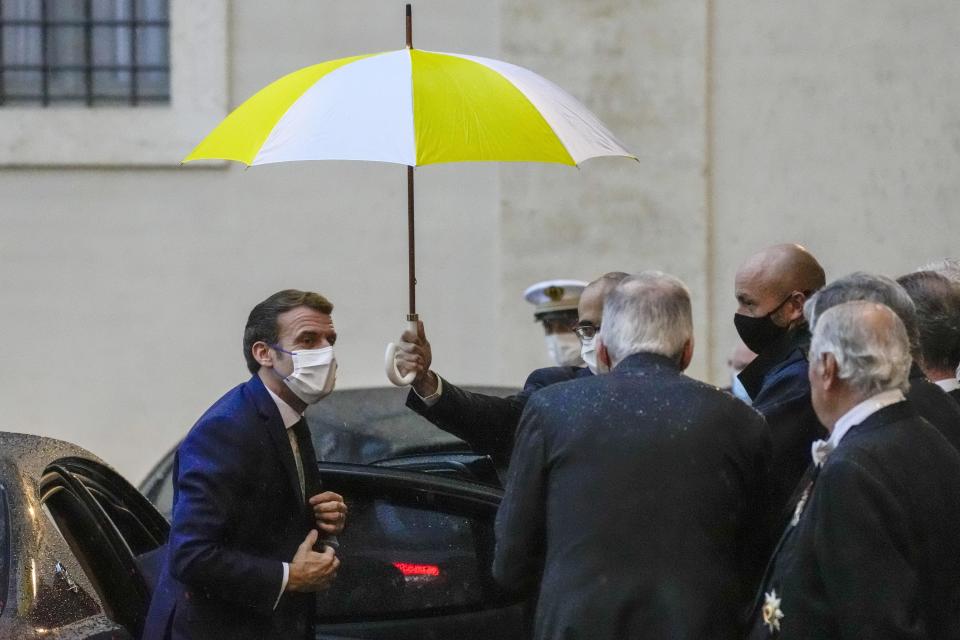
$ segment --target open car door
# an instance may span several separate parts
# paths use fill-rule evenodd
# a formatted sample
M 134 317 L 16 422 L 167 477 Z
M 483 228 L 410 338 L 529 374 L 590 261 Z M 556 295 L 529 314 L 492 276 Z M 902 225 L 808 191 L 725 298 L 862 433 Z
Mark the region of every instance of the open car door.
M 148 558 L 165 542 L 169 533 L 169 525 L 152 504 L 116 472 L 101 463 L 78 457 L 57 459 L 47 467 L 40 482 L 40 500 L 83 568 L 103 602 L 106 615 L 126 629 L 132 637 L 139 637 L 149 604 L 151 588 L 151 575 L 143 569 L 143 559 Z M 69 583 L 65 572 L 60 578 Z

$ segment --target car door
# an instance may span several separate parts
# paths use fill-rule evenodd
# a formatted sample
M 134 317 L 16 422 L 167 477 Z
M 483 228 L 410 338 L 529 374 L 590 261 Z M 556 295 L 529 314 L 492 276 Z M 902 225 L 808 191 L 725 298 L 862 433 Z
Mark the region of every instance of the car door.
M 410 471 L 362 465 L 323 463 L 319 465 L 325 489 L 343 494 L 350 510 L 346 528 L 338 539 L 341 568 L 333 587 L 317 596 L 317 639 L 393 639 L 456 638 L 462 640 L 497 638 L 507 640 L 526 637 L 524 622 L 525 599 L 500 589 L 491 576 L 494 542 L 493 521 L 503 492 L 480 483 Z
M 151 588 L 151 573 L 143 568 L 159 557 L 155 553 L 166 541 L 169 531 L 169 524 L 144 497 L 115 471 L 97 461 L 76 457 L 60 458 L 47 466 L 39 484 L 41 503 L 81 564 L 103 603 L 107 616 L 127 629 L 134 638 L 139 636 L 149 603 Z

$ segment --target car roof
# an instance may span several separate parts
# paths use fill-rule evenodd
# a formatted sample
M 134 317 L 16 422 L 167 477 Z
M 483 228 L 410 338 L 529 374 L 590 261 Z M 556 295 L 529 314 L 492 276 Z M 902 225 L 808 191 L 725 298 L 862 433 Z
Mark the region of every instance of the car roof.
M 467 451 L 470 447 L 458 438 L 440 429 L 406 406 L 408 388 L 386 387 L 338 390 L 322 401 L 309 407 L 305 414 L 319 461 L 367 464 L 415 453 L 430 453 L 448 451 Z M 503 397 L 517 392 L 516 388 L 487 386 L 469 386 L 464 388 L 470 391 Z
M 0 461 L 16 468 L 22 473 L 37 480 L 42 474 L 51 461 L 68 457 L 79 457 L 103 463 L 99 458 L 83 448 L 68 442 L 53 438 L 29 434 L 9 432 L 0 432 Z

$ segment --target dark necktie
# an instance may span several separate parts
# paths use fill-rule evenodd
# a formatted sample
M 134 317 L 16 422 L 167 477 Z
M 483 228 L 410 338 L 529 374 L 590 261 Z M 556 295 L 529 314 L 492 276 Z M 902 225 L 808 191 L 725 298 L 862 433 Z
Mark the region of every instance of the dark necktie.
M 321 491 L 321 483 L 317 467 L 317 459 L 310 435 L 306 420 L 302 418 L 291 428 L 295 436 L 300 455 L 304 478 L 304 503 Z

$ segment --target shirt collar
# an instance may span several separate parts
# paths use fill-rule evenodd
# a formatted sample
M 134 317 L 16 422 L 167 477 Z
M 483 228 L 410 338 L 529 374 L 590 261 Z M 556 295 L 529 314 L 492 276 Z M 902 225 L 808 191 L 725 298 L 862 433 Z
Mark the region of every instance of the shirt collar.
M 831 452 L 837 447 L 842 439 L 852 427 L 860 424 L 873 414 L 886 407 L 906 399 L 903 393 L 898 388 L 879 393 L 856 405 L 846 413 L 836 422 L 828 440 L 818 440 L 812 443 L 811 450 L 813 461 L 816 466 L 822 466 Z
M 950 392 L 959 388 L 960 388 L 960 382 L 955 378 L 946 378 L 948 379 L 938 380 L 934 382 L 946 392 Z
M 277 395 L 268 388 L 266 389 L 275 403 L 279 411 L 285 428 L 289 429 L 298 422 L 303 416 Z

